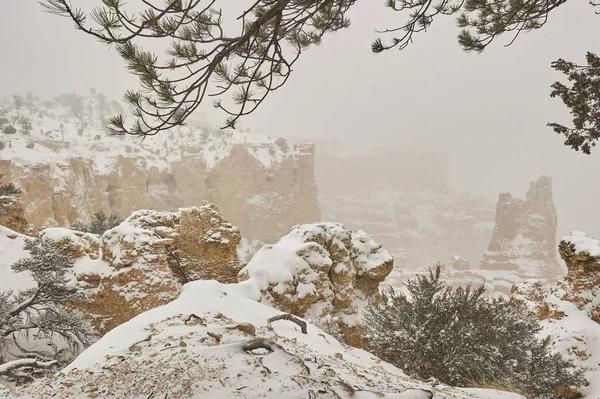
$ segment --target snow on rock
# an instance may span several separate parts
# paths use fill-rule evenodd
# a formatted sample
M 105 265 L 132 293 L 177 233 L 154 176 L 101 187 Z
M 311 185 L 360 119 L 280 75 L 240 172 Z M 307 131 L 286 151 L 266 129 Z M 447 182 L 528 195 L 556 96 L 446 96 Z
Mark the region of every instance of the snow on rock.
M 63 398 L 68 399 L 110 398 L 145 399 L 150 397 L 175 399 L 226 398 L 336 398 L 467 399 L 524 399 L 517 395 L 490 390 L 467 390 L 438 385 L 434 387 L 408 378 L 402 371 L 364 351 L 342 345 L 327 333 L 310 324 L 306 335 L 295 324 L 284 321 L 273 322 L 271 329 L 266 320 L 279 314 L 278 310 L 240 295 L 242 284 L 226 285 L 213 281 L 197 281 L 185 285 L 179 298 L 168 304 L 141 314 L 110 332 L 80 355 L 73 363 L 57 375 L 12 390 L 0 389 L 0 397 L 31 399 Z
M 363 231 L 351 231 L 336 223 L 316 223 L 295 226 L 290 233 L 282 238 L 275 245 L 267 245 L 260 249 L 238 275 L 249 296 L 257 300 L 263 300 L 284 311 L 303 317 L 318 319 L 328 316 L 335 317 L 338 321 L 338 327 L 346 343 L 359 347 L 363 345 L 362 328 L 358 321 L 361 304 L 369 298 L 378 294 L 379 283 L 383 281 L 393 268 L 393 257 Z
M 4 226 L 12 230 L 25 234 L 32 232 L 33 228 L 25 217 L 25 210 L 21 202 L 18 197 L 10 196 L 0 196 L 0 226 Z M 0 185 L 9 183 L 2 180 L 2 175 L 0 172 Z
M 569 247 L 574 254 L 578 254 L 583 252 L 592 257 L 600 257 L 600 241 L 590 236 L 583 232 L 577 231 L 572 231 L 571 234 L 562 238 L 561 243 Z
M 238 259 L 237 247 L 240 241 L 239 230 L 223 219 L 215 205 L 205 202 L 200 207 L 182 208 L 177 212 L 163 212 L 144 210 L 135 212 L 118 226 L 104 233 L 102 237 L 92 234 L 61 228 L 48 228 L 40 232 L 40 238 L 53 240 L 59 246 L 68 250 L 75 260 L 73 271 L 73 282 L 82 290 L 83 297 L 71 306 L 83 312 L 90 320 L 99 333 L 103 334 L 120 324 L 145 311 L 170 302 L 179 295 L 182 283 L 199 279 L 213 279 L 223 282 L 236 282 L 238 273 L 242 267 Z M 22 248 L 26 237 L 6 228 L 0 228 L 0 254 L 7 252 L 0 262 L 0 275 L 2 282 L 16 280 L 30 286 L 35 284 L 26 274 L 12 272 L 10 265 L 27 254 Z
M 166 260 L 174 274 L 183 282 L 201 279 L 214 279 L 221 282 L 236 282 L 238 273 L 241 268 L 238 261 L 237 247 L 241 239 L 239 230 L 224 219 L 215 205 L 205 202 L 200 207 L 182 208 L 177 212 L 161 212 L 150 210 L 141 210 L 134 213 L 118 226 L 106 232 L 103 236 L 103 259 L 116 268 L 126 267 L 142 256 L 146 262 L 153 262 L 160 258 Z
M 582 389 L 586 398 L 600 398 L 600 382 L 597 378 L 600 370 L 600 242 L 581 232 L 573 232 L 563 238 L 559 245 L 560 256 L 565 261 L 568 271 L 567 276 L 561 281 L 549 287 L 545 287 L 537 281 L 531 281 L 515 286 L 510 299 L 520 302 L 541 320 L 543 336 L 551 336 L 555 349 L 569 358 L 576 364 L 586 368 L 586 376 L 590 384 Z
M 24 244 L 27 236 L 23 235 L 0 225 L 0 292 L 12 290 L 16 291 L 35 287 L 36 285 L 31 276 L 28 272 L 16 273 L 11 270 L 11 265 L 20 259 L 29 257 L 29 253 L 23 249 Z
M 90 111 L 76 118 L 70 108 L 59 101 L 38 103 L 20 111 L 21 117 L 31 119 L 32 131 L 0 136 L 4 147 L 0 161 L 0 173 L 24 190 L 21 199 L 25 207 L 25 218 L 38 228 L 59 226 L 66 227 L 77 221 L 86 222 L 98 211 L 125 217 L 138 209 L 157 209 L 175 211 L 181 207 L 192 206 L 208 199 L 217 204 L 228 220 L 240 227 L 246 237 L 274 241 L 287 232 L 292 225 L 320 220 L 313 166 L 314 145 L 294 143 L 258 134 L 222 131 L 203 122 L 191 121 L 184 127 L 145 138 L 109 135 L 106 129 L 106 118 L 97 117 L 97 104 L 94 94 L 83 101 Z M 17 116 L 14 109 L 8 111 L 8 116 Z
M 500 194 L 496 211 L 496 224 L 491 241 L 481 263 L 480 272 L 486 281 L 493 283 L 498 290 L 508 295 L 511 285 L 531 278 L 547 282 L 554 282 L 564 274 L 556 259 L 556 244 L 555 240 L 557 224 L 556 210 L 552 198 L 552 182 L 550 177 L 542 176 L 536 182 L 531 182 L 525 200 L 514 198 L 508 193 Z

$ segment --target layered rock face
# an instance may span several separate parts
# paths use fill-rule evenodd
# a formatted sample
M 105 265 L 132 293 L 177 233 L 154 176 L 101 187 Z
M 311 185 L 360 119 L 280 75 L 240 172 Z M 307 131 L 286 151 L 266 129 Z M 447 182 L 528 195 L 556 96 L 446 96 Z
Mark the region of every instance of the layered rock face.
M 334 328 L 338 329 L 345 342 L 351 345 L 361 347 L 364 343 L 359 313 L 362 303 L 371 297 L 378 295 L 378 286 L 393 269 L 393 257 L 364 232 L 347 230 L 341 224 L 331 223 L 316 223 L 296 226 L 290 233 L 275 244 L 263 247 L 242 270 L 239 275 L 240 283 L 248 290 L 251 297 L 266 301 L 277 308 L 301 317 L 318 320 L 333 320 Z
M 175 211 L 182 207 L 193 206 L 205 200 L 217 205 L 224 216 L 241 229 L 244 237 L 274 242 L 296 224 L 320 220 L 313 161 L 314 145 L 293 143 L 256 134 L 223 132 L 192 121 L 188 127 L 144 139 L 109 136 L 98 120 L 86 121 L 86 129 L 80 133 L 79 120 L 70 115 L 69 110 L 56 106 L 49 108 L 39 105 L 39 109 L 30 112 L 33 129 L 29 135 L 17 134 L 3 138 L 5 145 L 0 162 L 0 173 L 23 190 L 21 199 L 25 209 L 24 217 L 37 227 L 69 227 L 74 221 L 86 222 L 96 211 L 117 215 L 123 218 L 140 209 Z
M 515 286 L 511 295 L 511 300 L 521 303 L 540 320 L 543 328 L 542 333 L 551 337 L 555 349 L 571 359 L 575 364 L 585 367 L 590 384 L 583 388 L 584 397 L 600 397 L 600 384 L 597 378 L 600 362 L 600 290 L 600 242 L 581 232 L 572 232 L 570 235 L 563 237 L 559 245 L 559 252 L 567 267 L 569 273 L 563 280 L 547 288 L 538 282 L 527 282 Z
M 484 271 L 494 271 L 499 275 L 508 274 L 524 279 L 531 278 L 546 281 L 555 281 L 563 274 L 556 258 L 556 243 L 555 239 L 557 223 L 556 209 L 552 200 L 552 182 L 550 177 L 542 176 L 539 180 L 531 183 L 525 200 L 515 198 L 509 193 L 500 194 L 496 212 L 496 226 L 488 250 L 484 253 L 480 268 Z
M 89 316 L 96 329 L 102 334 L 143 312 L 167 303 L 178 296 L 183 283 L 200 279 L 209 279 L 227 283 L 236 282 L 241 266 L 238 261 L 236 248 L 240 241 L 239 230 L 223 219 L 214 204 L 206 203 L 199 207 L 183 208 L 178 212 L 160 212 L 144 210 L 135 212 L 120 225 L 108 231 L 102 236 L 59 228 L 51 228 L 40 231 L 41 237 L 51 239 L 59 244 L 69 243 L 75 261 L 74 276 L 86 296 L 72 306 Z
M 16 200 L 4 205 L 0 205 L 0 225 L 20 233 L 26 234 L 31 232 L 32 228 L 28 221 L 25 217 L 25 211 L 21 202 Z

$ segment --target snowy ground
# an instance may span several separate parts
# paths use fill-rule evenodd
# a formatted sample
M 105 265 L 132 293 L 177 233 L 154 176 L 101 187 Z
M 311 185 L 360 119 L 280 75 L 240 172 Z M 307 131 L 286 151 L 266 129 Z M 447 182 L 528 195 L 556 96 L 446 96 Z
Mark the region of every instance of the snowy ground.
M 128 398 L 132 399 L 163 398 L 167 394 L 169 399 L 186 398 L 391 398 L 412 399 L 443 398 L 521 399 L 518 395 L 488 390 L 463 390 L 439 385 L 435 387 L 408 378 L 398 369 L 361 350 L 346 347 L 316 327 L 308 324 L 308 334 L 303 334 L 295 324 L 285 321 L 274 322 L 271 330 L 267 325 L 267 318 L 280 314 L 278 310 L 241 296 L 237 285 L 223 285 L 213 281 L 197 281 L 186 285 L 180 298 L 167 305 L 144 313 L 111 331 L 54 378 L 42 380 L 24 388 L 0 391 L 0 397 L 38 399 L 54 397 L 67 398 Z M 271 349 L 251 349 L 247 345 L 262 343 Z
M 275 167 L 286 158 L 299 156 L 311 151 L 311 146 L 302 144 L 290 143 L 283 139 L 272 138 L 264 135 L 221 130 L 202 121 L 190 121 L 187 126 L 175 129 L 169 133 L 144 138 L 128 136 L 111 136 L 104 123 L 91 111 L 87 111 L 83 119 L 85 128 L 81 129 L 81 119 L 74 116 L 68 108 L 57 103 L 45 102 L 20 110 L 19 115 L 31 121 L 32 131 L 26 135 L 18 121 L 14 125 L 18 132 L 11 134 L 0 134 L 0 140 L 6 146 L 1 151 L 1 158 L 10 160 L 22 165 L 34 165 L 38 163 L 51 163 L 59 165 L 71 157 L 81 157 L 92 160 L 99 174 L 106 174 L 112 170 L 111 166 L 119 156 L 135 158 L 145 163 L 145 168 L 155 166 L 161 169 L 168 169 L 172 163 L 186 156 L 192 155 L 206 163 L 207 170 L 211 169 L 221 160 L 227 157 L 236 145 L 243 145 L 248 149 L 248 153 L 266 168 Z M 17 111 L 13 109 L 8 111 L 8 119 L 16 119 Z M 87 108 L 93 109 L 94 101 L 86 99 Z

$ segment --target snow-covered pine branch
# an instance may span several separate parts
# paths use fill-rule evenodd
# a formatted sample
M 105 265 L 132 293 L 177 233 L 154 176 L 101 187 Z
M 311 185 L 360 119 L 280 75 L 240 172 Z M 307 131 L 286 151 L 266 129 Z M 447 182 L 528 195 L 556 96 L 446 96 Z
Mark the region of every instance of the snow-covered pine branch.
M 48 368 L 56 364 L 57 362 L 56 360 L 46 361 L 41 361 L 37 359 L 33 358 L 26 358 L 10 361 L 0 365 L 0 375 L 6 374 L 11 371 L 25 367 Z

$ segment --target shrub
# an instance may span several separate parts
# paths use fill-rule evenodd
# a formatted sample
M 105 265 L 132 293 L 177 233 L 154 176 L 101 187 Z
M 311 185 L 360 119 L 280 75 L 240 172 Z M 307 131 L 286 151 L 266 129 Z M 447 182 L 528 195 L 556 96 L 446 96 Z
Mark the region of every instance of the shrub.
M 35 287 L 16 292 L 0 292 L 0 375 L 4 380 L 18 384 L 29 382 L 36 378 L 51 374 L 70 363 L 78 353 L 94 341 L 95 333 L 79 312 L 65 310 L 62 305 L 78 298 L 78 289 L 69 283 L 69 274 L 73 267 L 74 261 L 70 254 L 71 249 L 68 245 L 62 246 L 52 240 L 36 239 L 26 239 L 24 247 L 32 255 L 14 263 L 11 267 L 14 272 L 27 272 L 36 283 Z
M 493 384 L 512 387 L 537 399 L 561 398 L 560 390 L 581 385 L 583 381 L 583 371 L 558 354 L 552 352 L 549 338 L 540 341 L 535 337 L 540 330 L 538 321 L 524 314 L 518 306 L 501 298 L 486 298 L 484 285 L 475 289 L 471 287 L 452 289 L 440 281 L 440 266 L 434 271 L 430 270 L 429 275 L 419 276 L 406 282 L 407 294 L 391 289 L 382 294 L 381 298 L 369 302 L 364 315 L 368 333 L 370 351 L 385 360 L 401 368 L 406 372 L 424 378 L 434 377 L 444 383 L 457 386 L 465 386 Z
M 110 229 L 119 225 L 122 221 L 122 219 L 115 215 L 111 215 L 108 217 L 101 211 L 94 214 L 90 222 L 86 224 L 87 223 L 76 222 L 72 224 L 71 228 L 74 230 L 101 235 L 106 231 Z

